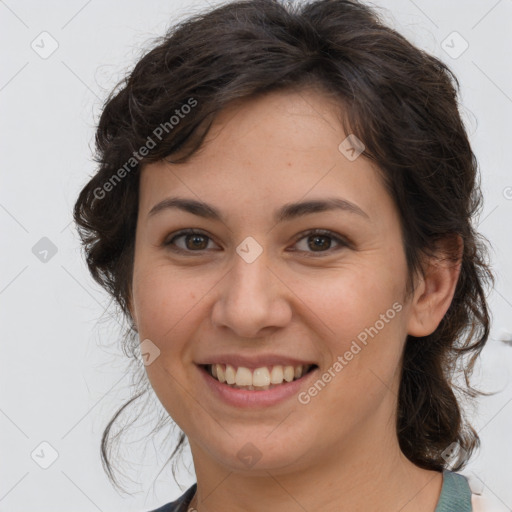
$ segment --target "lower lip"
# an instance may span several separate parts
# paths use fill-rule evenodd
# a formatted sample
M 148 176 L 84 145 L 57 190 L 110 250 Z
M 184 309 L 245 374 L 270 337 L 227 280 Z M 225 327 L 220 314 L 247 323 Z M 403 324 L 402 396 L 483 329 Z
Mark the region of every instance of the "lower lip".
M 306 386 L 314 376 L 318 368 L 316 368 L 303 376 L 299 379 L 279 385 L 271 389 L 265 390 L 248 390 L 233 388 L 226 384 L 220 382 L 216 379 L 212 377 L 204 367 L 197 366 L 207 385 L 218 398 L 231 405 L 238 407 L 265 407 L 277 404 L 293 396 L 298 395 L 300 389 Z

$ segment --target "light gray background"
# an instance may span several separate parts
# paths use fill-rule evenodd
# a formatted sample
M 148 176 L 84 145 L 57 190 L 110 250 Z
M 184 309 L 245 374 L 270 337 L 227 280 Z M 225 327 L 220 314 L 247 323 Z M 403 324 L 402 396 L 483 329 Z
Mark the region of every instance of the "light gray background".
M 112 489 L 102 469 L 99 456 L 100 435 L 111 414 L 129 395 L 130 377 L 125 373 L 122 354 L 115 349 L 119 326 L 109 313 L 107 296 L 88 276 L 71 219 L 71 211 L 78 192 L 94 169 L 91 153 L 95 123 L 107 93 L 155 37 L 163 34 L 168 25 L 214 1 L 122 1 L 76 0 L 68 1 L 0 0 L 0 35 L 2 62 L 0 77 L 0 120 L 1 162 L 0 219 L 2 238 L 0 285 L 0 316 L 2 339 L 0 413 L 1 444 L 0 467 L 0 511 L 17 512 L 31 510 L 42 512 L 146 511 L 179 496 L 195 479 L 180 465 L 180 488 L 174 481 L 169 467 L 156 477 L 169 453 L 159 453 L 159 445 L 138 443 L 124 453 L 133 469 L 129 476 L 142 484 L 133 486 L 134 497 L 121 496 Z M 388 21 L 413 42 L 449 63 L 462 83 L 462 111 L 480 164 L 486 203 L 479 227 L 495 248 L 492 256 L 497 279 L 496 289 L 490 296 L 493 318 L 492 334 L 473 383 L 501 393 L 481 400 L 479 409 L 470 413 L 482 439 L 482 448 L 463 474 L 477 474 L 485 491 L 502 510 L 512 510 L 512 345 L 500 340 L 512 337 L 512 185 L 509 118 L 512 113 L 511 35 L 512 1 L 381 0 L 373 4 L 386 8 Z M 42 237 L 47 237 L 58 251 L 43 263 L 32 251 Z M 40 461 L 50 461 L 51 449 L 39 443 L 48 442 L 59 454 L 49 469 L 42 469 L 30 455 L 35 449 Z M 452 57 L 462 49 L 462 40 L 450 36 L 451 56 L 443 50 L 443 41 L 456 30 L 470 46 L 461 56 Z M 55 52 L 44 59 L 52 44 L 59 44 Z

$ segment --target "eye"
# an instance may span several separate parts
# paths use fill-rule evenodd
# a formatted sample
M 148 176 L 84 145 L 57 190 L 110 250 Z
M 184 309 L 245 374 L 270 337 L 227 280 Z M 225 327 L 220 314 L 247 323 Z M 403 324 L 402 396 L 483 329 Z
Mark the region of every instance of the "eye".
M 211 238 L 202 232 L 192 229 L 189 229 L 181 231 L 168 240 L 164 242 L 163 246 L 170 247 L 172 251 L 184 253 L 189 252 L 200 252 L 206 249 L 208 245 L 208 240 L 212 241 Z M 183 239 L 184 245 L 180 246 L 175 243 L 178 239 Z
M 332 241 L 335 240 L 339 247 L 348 247 L 349 243 L 329 230 L 318 229 L 314 229 L 300 234 L 295 243 L 298 244 L 301 240 L 306 240 L 306 244 L 303 244 L 304 249 L 298 249 L 302 252 L 323 253 L 332 253 Z
M 303 240 L 307 240 L 305 245 L 299 252 L 325 253 L 332 252 L 332 240 L 338 244 L 338 249 L 342 247 L 348 247 L 350 244 L 342 238 L 329 230 L 316 229 L 301 233 L 296 239 L 295 244 Z M 175 252 L 181 253 L 202 252 L 208 248 L 208 241 L 213 242 L 211 238 L 203 232 L 192 229 L 187 229 L 179 232 L 163 243 L 163 245 L 170 248 Z M 183 243 L 181 246 L 176 242 L 181 239 Z M 297 251 L 292 248 L 292 252 Z

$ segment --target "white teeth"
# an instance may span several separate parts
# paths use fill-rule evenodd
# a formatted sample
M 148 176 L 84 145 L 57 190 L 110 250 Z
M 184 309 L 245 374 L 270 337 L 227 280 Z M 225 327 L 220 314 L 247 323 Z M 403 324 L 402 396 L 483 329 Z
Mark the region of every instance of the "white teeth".
M 235 381 L 237 386 L 249 386 L 253 385 L 253 382 L 252 373 L 248 368 L 242 367 L 240 367 L 237 369 Z
M 294 378 L 294 367 L 292 366 L 287 366 L 285 367 L 284 368 L 284 380 L 288 381 L 286 382 L 291 382 Z
M 242 366 L 237 368 L 230 365 L 214 364 L 209 366 L 210 374 L 219 381 L 233 386 L 251 390 L 255 389 L 264 390 L 273 385 L 278 385 L 284 382 L 290 382 L 303 376 L 312 367 L 309 365 L 299 365 L 295 367 L 290 365 L 285 366 L 279 365 L 275 365 L 270 369 L 267 367 L 262 367 L 252 370 Z
M 235 384 L 236 380 L 236 378 L 235 369 L 230 365 L 226 365 L 225 375 L 226 381 L 229 384 Z
M 273 367 L 270 376 L 270 382 L 273 384 L 281 384 L 283 380 L 283 367 L 279 365 Z
M 270 386 L 270 373 L 267 367 L 263 367 L 255 370 L 252 375 L 252 385 L 258 387 Z

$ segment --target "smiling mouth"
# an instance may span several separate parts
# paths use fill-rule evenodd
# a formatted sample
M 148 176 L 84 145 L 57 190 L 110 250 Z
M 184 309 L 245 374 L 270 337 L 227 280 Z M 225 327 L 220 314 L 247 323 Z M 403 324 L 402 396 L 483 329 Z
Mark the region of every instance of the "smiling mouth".
M 315 364 L 292 366 L 287 366 L 277 365 L 260 367 L 253 370 L 245 367 L 234 367 L 228 364 L 209 364 L 207 365 L 201 365 L 210 376 L 219 382 L 236 389 L 250 390 L 259 391 L 268 390 L 280 386 L 285 385 L 293 381 L 303 378 L 305 375 L 318 368 Z

